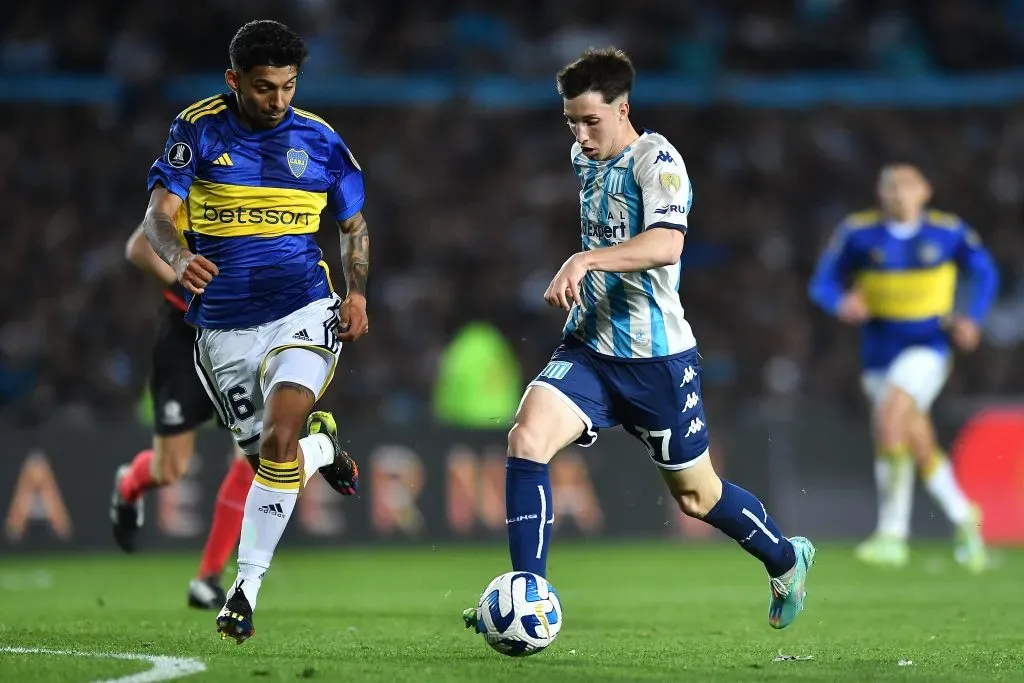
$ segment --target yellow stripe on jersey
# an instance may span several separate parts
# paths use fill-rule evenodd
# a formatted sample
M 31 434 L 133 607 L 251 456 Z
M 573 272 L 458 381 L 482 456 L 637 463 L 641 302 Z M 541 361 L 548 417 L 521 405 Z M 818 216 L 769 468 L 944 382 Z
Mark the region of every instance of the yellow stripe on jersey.
M 190 229 L 201 234 L 217 237 L 263 236 L 268 237 L 313 233 L 319 229 L 321 213 L 327 202 L 326 193 L 282 188 L 245 186 L 217 183 L 198 179 L 193 182 L 188 196 Z
M 222 95 L 217 95 L 206 98 L 194 103 L 180 112 L 178 118 L 184 119 L 188 115 L 202 108 L 211 104 L 216 100 L 221 99 Z
M 951 213 L 935 210 L 928 210 L 926 217 L 927 224 L 935 227 L 949 229 L 957 229 L 961 224 L 959 217 Z
M 325 126 L 333 132 L 335 130 L 325 120 L 318 116 L 308 111 L 293 107 L 293 110 L 296 114 L 308 119 L 318 122 Z
M 227 108 L 227 104 L 223 102 L 218 102 L 192 113 L 185 118 L 186 121 L 193 124 L 197 122 L 201 118 L 210 115 L 219 113 Z
M 325 275 L 329 288 L 332 292 L 336 291 L 333 286 L 330 274 L 330 269 L 328 265 L 325 261 L 321 260 L 318 264 L 325 270 Z
M 846 217 L 845 224 L 850 228 L 861 228 L 874 226 L 880 221 L 880 211 L 873 209 L 861 211 L 855 212 Z
M 922 320 L 949 314 L 954 306 L 957 273 L 955 264 L 948 262 L 934 268 L 898 271 L 864 271 L 857 276 L 856 285 L 863 295 L 873 318 L 892 321 Z
M 184 236 L 184 232 L 189 229 L 189 219 L 188 204 L 187 202 L 183 202 L 175 213 L 173 221 L 178 233 L 178 238 L 182 245 L 186 245 L 186 241 Z

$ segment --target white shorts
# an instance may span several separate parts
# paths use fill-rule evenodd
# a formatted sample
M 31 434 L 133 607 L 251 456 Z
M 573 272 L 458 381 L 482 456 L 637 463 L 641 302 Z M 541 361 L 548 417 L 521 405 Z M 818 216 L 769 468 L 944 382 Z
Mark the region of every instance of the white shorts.
M 886 397 L 889 388 L 894 387 L 901 389 L 911 396 L 921 413 L 927 413 L 942 389 L 951 371 L 951 364 L 949 355 L 929 347 L 910 347 L 901 352 L 885 370 L 874 370 L 863 373 L 861 380 L 863 390 L 872 406 L 872 410 L 877 410 Z
M 315 301 L 281 319 L 250 328 L 200 330 L 196 340 L 194 358 L 200 379 L 225 424 L 229 427 L 242 450 L 249 455 L 258 454 L 265 402 L 274 384 L 288 382 L 307 387 L 319 399 L 327 387 L 334 372 L 341 349 L 335 327 L 341 302 L 336 296 Z M 290 349 L 302 349 L 303 353 L 280 353 Z

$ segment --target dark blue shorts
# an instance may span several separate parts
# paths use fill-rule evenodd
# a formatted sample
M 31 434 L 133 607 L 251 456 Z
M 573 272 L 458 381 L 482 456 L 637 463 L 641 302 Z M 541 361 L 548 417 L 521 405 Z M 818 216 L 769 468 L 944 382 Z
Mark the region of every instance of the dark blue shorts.
M 699 360 L 696 348 L 675 356 L 653 360 L 622 360 L 608 359 L 592 352 L 580 345 L 569 342 L 558 347 L 548 364 L 530 385 L 541 385 L 558 393 L 586 424 L 587 428 L 576 443 L 588 447 L 596 441 L 598 429 L 619 425 L 642 442 L 656 465 L 665 469 L 678 470 L 687 468 L 708 452 L 709 440 L 702 399 Z

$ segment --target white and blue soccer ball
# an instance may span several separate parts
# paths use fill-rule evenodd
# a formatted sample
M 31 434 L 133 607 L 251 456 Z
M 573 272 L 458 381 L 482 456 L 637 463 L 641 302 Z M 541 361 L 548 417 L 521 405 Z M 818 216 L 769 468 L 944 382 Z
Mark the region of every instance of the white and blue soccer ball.
M 508 572 L 495 578 L 482 593 L 478 607 L 478 627 L 487 643 L 495 650 L 505 655 L 519 657 L 532 655 L 548 647 L 554 640 L 563 624 L 562 612 L 558 596 L 554 588 L 541 576 L 527 572 Z

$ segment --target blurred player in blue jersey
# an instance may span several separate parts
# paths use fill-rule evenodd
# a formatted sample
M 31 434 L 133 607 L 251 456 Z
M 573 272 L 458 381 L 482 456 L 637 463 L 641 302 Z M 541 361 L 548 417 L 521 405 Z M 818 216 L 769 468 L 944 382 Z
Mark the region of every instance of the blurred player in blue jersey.
M 765 565 L 770 581 L 769 624 L 776 629 L 788 626 L 803 608 L 806 576 L 815 556 L 812 544 L 803 537 L 786 538 L 756 496 L 716 475 L 709 456 L 709 439 L 701 392 L 701 370 L 695 340 L 679 300 L 680 260 L 693 193 L 679 152 L 660 134 L 650 131 L 638 133 L 631 122 L 629 97 L 636 73 L 624 52 L 612 48 L 588 51 L 560 71 L 556 79 L 567 122 L 576 139 L 569 158 L 580 183 L 580 227 L 583 250 L 567 259 L 544 293 L 547 302 L 570 312 L 561 343 L 547 365 L 528 386 L 509 434 L 506 479 L 506 519 L 512 569 L 545 575 L 553 520 L 549 462 L 560 451 L 574 442 L 587 447 L 596 441 L 598 430 L 620 424 L 642 443 L 682 511 L 717 527 Z M 480 628 L 479 613 L 474 607 L 463 612 L 466 626 Z
M 929 413 L 952 368 L 950 341 L 963 351 L 973 351 L 981 341 L 979 325 L 991 306 L 998 286 L 995 265 L 974 231 L 955 215 L 926 209 L 931 196 L 930 185 L 916 166 L 894 163 L 881 171 L 878 188 L 881 210 L 864 211 L 845 218 L 821 259 L 809 286 L 810 297 L 827 312 L 861 329 L 862 386 L 872 406 L 876 450 L 875 473 L 879 504 L 877 531 L 856 549 L 856 556 L 867 563 L 902 567 L 909 560 L 908 538 L 913 494 L 915 462 L 926 487 L 957 530 L 956 559 L 974 572 L 987 566 L 987 555 L 980 533 L 980 512 L 965 496 L 957 482 L 952 467 L 938 445 Z M 971 295 L 964 312 L 953 311 L 959 271 L 971 281 Z
M 368 233 L 361 211 L 365 195 L 361 169 L 337 133 L 319 117 L 290 106 L 307 49 L 299 35 L 275 21 L 253 21 L 240 28 L 229 45 L 230 65 L 225 78 L 231 92 L 202 100 L 183 110 L 173 123 L 163 156 L 154 163 L 149 176 L 150 203 L 143 224 L 147 239 L 190 294 L 186 321 L 198 329 L 193 353 L 200 378 L 257 473 L 246 500 L 238 553 L 238 573 L 216 622 L 220 635 L 242 642 L 254 633 L 253 616 L 260 586 L 305 482 L 317 471 L 341 494 L 354 494 L 358 473 L 355 462 L 340 449 L 333 415 L 311 411 L 334 373 L 343 340 L 355 340 L 368 331 L 365 292 L 368 268 Z M 314 239 L 325 207 L 341 227 L 347 296 L 343 302 L 333 291 L 328 269 Z M 176 221 L 183 221 L 187 248 L 179 242 Z

